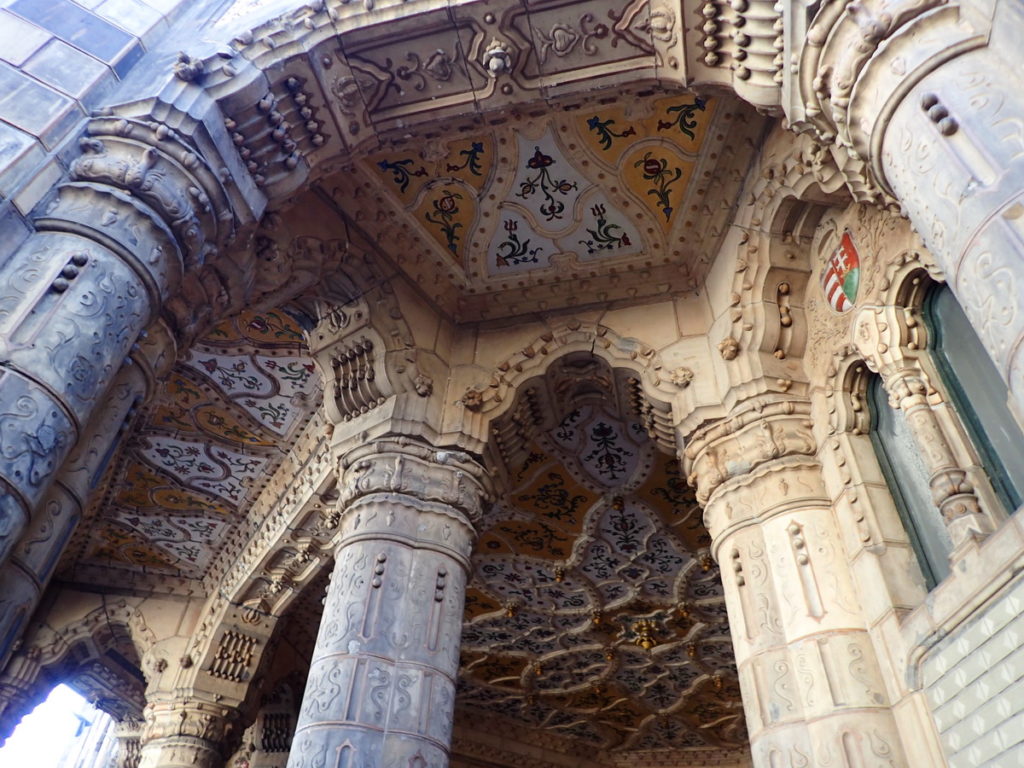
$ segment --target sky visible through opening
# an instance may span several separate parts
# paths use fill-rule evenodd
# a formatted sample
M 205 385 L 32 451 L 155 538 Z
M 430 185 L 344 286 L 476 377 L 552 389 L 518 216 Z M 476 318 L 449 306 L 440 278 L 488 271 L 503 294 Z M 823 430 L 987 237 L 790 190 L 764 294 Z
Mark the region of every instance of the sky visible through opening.
M 4 746 L 0 748 L 0 765 L 4 768 L 74 768 L 88 730 L 88 725 L 109 717 L 93 707 L 79 694 L 64 684 L 55 687 L 47 699 L 29 714 L 24 717 Z

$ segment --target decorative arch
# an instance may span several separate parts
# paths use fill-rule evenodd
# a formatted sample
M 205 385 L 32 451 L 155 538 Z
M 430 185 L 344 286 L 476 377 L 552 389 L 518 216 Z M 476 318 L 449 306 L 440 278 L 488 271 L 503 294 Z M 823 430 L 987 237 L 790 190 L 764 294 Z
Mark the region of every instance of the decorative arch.
M 104 596 L 92 599 L 99 604 L 83 614 L 76 610 L 68 620 L 55 626 L 53 618 L 30 629 L 22 639 L 20 647 L 12 656 L 0 680 L 0 737 L 6 738 L 26 714 L 48 696 L 53 687 L 61 682 L 69 682 L 115 718 L 141 717 L 144 685 L 141 660 L 157 641 L 138 604 L 123 599 L 110 600 Z M 128 672 L 126 665 L 138 666 L 137 678 Z M 120 658 L 116 662 L 111 660 L 111 652 Z
M 628 371 L 628 398 L 652 435 L 666 451 L 675 452 L 675 442 L 671 404 L 691 383 L 694 373 L 686 367 L 667 369 L 657 350 L 641 340 L 622 336 L 602 323 L 569 318 L 551 325 L 548 330 L 498 364 L 487 373 L 487 384 L 471 386 L 462 393 L 458 402 L 470 415 L 468 427 L 477 435 L 493 434 L 497 422 L 518 419 L 527 419 L 539 424 L 550 418 L 531 395 L 521 396 L 528 389 L 527 382 L 546 376 L 561 361 L 571 356 L 592 356 L 614 370 Z

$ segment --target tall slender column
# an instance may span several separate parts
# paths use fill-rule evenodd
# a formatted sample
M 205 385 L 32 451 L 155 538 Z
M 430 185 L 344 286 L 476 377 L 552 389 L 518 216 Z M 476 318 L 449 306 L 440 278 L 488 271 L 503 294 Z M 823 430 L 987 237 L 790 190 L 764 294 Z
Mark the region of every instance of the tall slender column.
M 0 563 L 5 561 L 105 393 L 141 334 L 156 318 L 161 307 L 177 286 L 185 268 L 200 265 L 232 230 L 232 213 L 219 178 L 185 142 L 164 126 L 117 118 L 98 118 L 89 125 L 93 137 L 82 140 L 84 154 L 71 165 L 72 182 L 62 185 L 46 210 L 34 222 L 37 231 L 0 266 Z
M 817 765 L 907 765 L 878 665 L 856 594 L 843 543 L 815 455 L 815 442 L 810 431 L 809 404 L 801 400 L 740 405 L 730 417 L 700 429 L 687 443 L 685 455 L 691 480 L 697 483 L 699 501 L 705 504 L 705 521 L 713 538 L 712 551 L 720 563 L 754 763 L 759 768 Z
M 403 768 L 447 765 L 454 703 L 465 586 L 477 520 L 485 494 L 483 469 L 469 456 L 400 438 L 381 440 L 352 451 L 342 460 L 340 542 L 288 764 L 289 768 L 315 768 L 326 765 L 348 768 Z
M 890 391 L 892 400 L 905 414 L 926 464 L 933 501 L 942 514 L 954 548 L 954 560 L 958 550 L 991 532 L 991 525 L 981 509 L 977 496 L 965 470 L 961 468 L 927 398 L 928 387 L 917 368 L 904 368 L 885 378 L 886 388 Z

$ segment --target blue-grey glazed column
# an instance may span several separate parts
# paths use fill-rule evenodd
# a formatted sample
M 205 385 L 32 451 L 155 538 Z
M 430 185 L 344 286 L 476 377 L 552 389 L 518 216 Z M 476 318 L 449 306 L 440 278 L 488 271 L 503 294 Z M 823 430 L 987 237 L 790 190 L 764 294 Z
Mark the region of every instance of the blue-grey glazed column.
M 134 360 L 131 364 L 123 366 L 100 406 L 95 411 L 76 446 L 61 468 L 56 479 L 42 500 L 6 562 L 0 565 L 0 669 L 4 668 L 17 640 L 26 626 L 87 504 L 90 491 L 95 487 L 116 451 L 119 440 L 141 402 L 147 398 L 151 381 L 141 361 Z
M 34 223 L 36 230 L 0 267 L 0 563 L 5 562 L 55 478 L 145 328 L 157 318 L 164 302 L 174 293 L 186 268 L 198 266 L 228 237 L 234 221 L 219 179 L 181 137 L 161 125 L 118 118 L 99 118 L 90 124 L 91 136 L 81 140 L 83 154 L 71 165 L 71 181 L 62 185 Z
M 342 464 L 340 543 L 287 768 L 395 768 L 447 766 L 467 574 L 477 521 L 486 494 L 483 469 L 465 453 L 439 450 L 401 439 L 376 442 L 348 454 Z

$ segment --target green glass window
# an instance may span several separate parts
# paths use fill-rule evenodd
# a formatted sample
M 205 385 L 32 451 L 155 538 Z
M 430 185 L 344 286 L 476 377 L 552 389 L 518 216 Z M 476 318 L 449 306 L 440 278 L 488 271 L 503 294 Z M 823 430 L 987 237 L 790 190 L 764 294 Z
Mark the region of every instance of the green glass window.
M 949 574 L 948 558 L 952 545 L 940 512 L 933 503 L 926 469 L 914 436 L 902 410 L 892 407 L 879 377 L 874 376 L 868 387 L 869 406 L 872 418 L 871 438 L 886 481 L 919 563 L 929 590 Z
M 931 334 L 934 357 L 950 398 L 973 443 L 994 490 L 1009 514 L 1019 508 L 1024 498 L 1024 434 L 1007 406 L 1008 392 L 1006 385 L 956 299 L 947 286 L 941 286 L 929 293 L 925 315 Z

